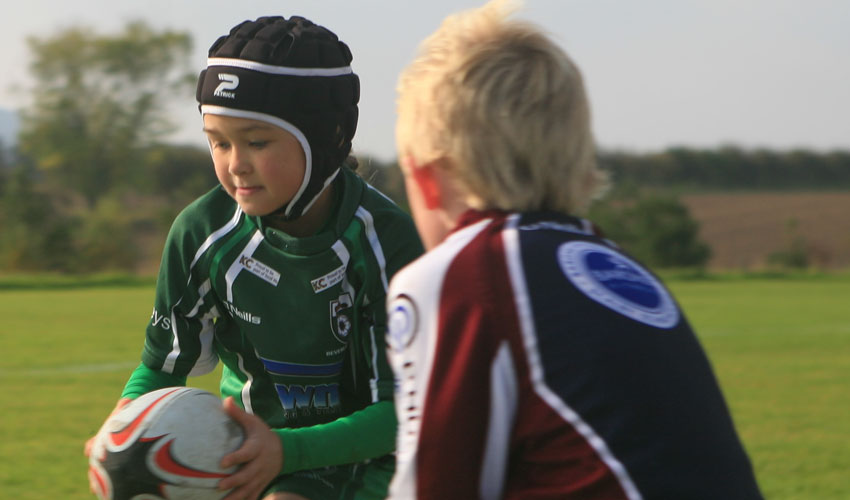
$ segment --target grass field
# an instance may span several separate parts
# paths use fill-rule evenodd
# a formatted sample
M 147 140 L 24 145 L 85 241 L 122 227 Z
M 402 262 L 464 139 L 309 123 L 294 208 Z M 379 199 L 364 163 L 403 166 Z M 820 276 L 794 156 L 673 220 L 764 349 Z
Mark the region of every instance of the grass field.
M 726 394 L 741 435 L 755 465 L 762 489 L 768 499 L 845 499 L 850 495 L 850 315 L 850 275 L 810 278 L 668 280 L 707 349 Z M 24 280 L 5 287 L 0 279 L 0 313 L 4 324 L 0 339 L 0 382 L 3 388 L 0 437 L 0 497 L 19 500 L 89 499 L 82 447 L 114 405 L 128 374 L 136 364 L 154 292 L 151 284 L 72 286 L 33 288 Z M 189 381 L 192 385 L 216 391 L 216 373 Z

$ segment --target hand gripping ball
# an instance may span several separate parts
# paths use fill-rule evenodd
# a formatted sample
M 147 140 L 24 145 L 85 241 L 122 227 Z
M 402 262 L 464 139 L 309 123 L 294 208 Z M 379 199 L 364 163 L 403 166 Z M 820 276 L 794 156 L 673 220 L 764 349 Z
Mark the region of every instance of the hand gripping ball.
M 89 475 L 99 500 L 218 500 L 228 493 L 216 488 L 218 481 L 234 472 L 238 467 L 223 469 L 218 466 L 223 456 L 237 449 L 245 438 L 242 427 L 224 412 L 221 401 L 217 396 L 197 388 L 171 387 L 154 391 L 137 398 L 109 417 L 96 436 L 89 459 Z

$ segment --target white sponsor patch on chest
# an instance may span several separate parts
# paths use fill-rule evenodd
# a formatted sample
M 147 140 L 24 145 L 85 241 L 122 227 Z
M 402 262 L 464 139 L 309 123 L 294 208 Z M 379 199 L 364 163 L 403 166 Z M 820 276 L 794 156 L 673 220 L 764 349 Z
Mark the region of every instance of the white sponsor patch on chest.
M 345 277 L 346 266 L 343 265 L 338 268 L 325 275 L 310 281 L 315 294 L 318 293 L 340 282 Z
M 277 286 L 280 279 L 280 273 L 254 258 L 242 254 L 239 259 L 239 264 L 246 270 L 275 286 Z

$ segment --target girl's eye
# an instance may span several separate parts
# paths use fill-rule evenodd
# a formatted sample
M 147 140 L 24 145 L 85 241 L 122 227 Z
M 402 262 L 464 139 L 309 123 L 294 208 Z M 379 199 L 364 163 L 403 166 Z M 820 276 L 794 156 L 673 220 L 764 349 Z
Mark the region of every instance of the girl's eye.
M 214 149 L 224 150 L 229 149 L 230 145 L 230 143 L 224 142 L 214 142 L 213 145 Z
M 261 148 L 265 147 L 268 143 L 268 141 L 263 140 L 259 141 L 250 141 L 248 145 L 254 148 Z

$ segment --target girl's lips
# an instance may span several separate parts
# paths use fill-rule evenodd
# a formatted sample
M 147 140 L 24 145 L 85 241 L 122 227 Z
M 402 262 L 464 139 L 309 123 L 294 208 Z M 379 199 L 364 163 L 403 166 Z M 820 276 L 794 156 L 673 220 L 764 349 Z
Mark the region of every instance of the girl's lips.
M 237 195 L 246 196 L 253 194 L 257 192 L 262 188 L 254 186 L 252 187 L 236 187 L 236 193 Z

